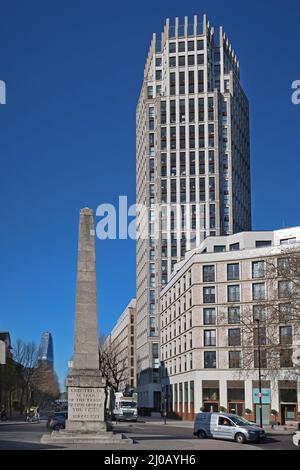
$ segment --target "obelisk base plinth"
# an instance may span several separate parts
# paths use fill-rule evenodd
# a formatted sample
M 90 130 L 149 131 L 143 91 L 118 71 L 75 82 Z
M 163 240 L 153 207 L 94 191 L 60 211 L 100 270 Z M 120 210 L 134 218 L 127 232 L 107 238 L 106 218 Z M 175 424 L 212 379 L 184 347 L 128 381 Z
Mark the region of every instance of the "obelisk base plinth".
M 72 369 L 69 374 L 67 381 L 68 395 L 68 419 L 66 422 L 66 432 L 90 433 L 107 432 L 107 425 L 105 421 L 104 407 L 105 403 L 105 385 L 99 370 L 89 369 Z
M 105 421 L 104 411 L 105 397 L 104 381 L 100 374 L 100 371 L 92 369 L 71 369 L 67 379 L 68 399 L 68 417 L 65 430 L 54 431 L 50 434 L 44 434 L 41 440 L 42 443 L 71 444 L 121 444 L 125 443 L 129 444 L 133 443 L 132 439 L 128 439 L 122 434 L 115 434 L 109 429 L 113 428 Z

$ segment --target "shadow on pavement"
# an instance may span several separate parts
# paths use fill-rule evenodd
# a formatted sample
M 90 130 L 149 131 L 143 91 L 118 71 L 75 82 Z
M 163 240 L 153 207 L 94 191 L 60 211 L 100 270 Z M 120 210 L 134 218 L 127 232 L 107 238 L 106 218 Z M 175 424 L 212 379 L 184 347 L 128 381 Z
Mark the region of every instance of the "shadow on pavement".
M 35 443 L 20 441 L 16 441 L 8 440 L 10 441 L 1 440 L 0 443 L 0 450 L 59 450 L 65 448 L 61 446 L 59 446 Z

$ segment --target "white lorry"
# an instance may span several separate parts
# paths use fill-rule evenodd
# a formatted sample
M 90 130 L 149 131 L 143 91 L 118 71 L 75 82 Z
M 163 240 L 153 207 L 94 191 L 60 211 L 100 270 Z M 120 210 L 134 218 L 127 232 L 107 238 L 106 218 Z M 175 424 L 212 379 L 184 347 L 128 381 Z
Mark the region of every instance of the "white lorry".
M 113 414 L 112 419 L 118 421 L 137 421 L 137 393 L 133 393 L 129 394 L 124 392 L 115 392 L 114 395 Z

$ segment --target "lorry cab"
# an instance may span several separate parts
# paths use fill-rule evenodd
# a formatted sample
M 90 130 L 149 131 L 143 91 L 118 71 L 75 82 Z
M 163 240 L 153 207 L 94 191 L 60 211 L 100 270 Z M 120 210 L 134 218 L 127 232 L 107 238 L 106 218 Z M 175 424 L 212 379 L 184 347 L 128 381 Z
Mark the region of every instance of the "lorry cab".
M 239 443 L 252 442 L 258 442 L 265 437 L 265 433 L 263 429 L 241 417 L 233 414 L 221 413 L 207 413 L 203 412 L 196 415 L 194 425 L 194 435 L 200 438 L 214 438 L 219 439 L 234 440 Z
M 136 394 L 132 394 L 132 396 L 127 395 L 122 392 L 116 392 L 114 397 L 113 418 L 117 421 L 137 421 L 137 399 Z

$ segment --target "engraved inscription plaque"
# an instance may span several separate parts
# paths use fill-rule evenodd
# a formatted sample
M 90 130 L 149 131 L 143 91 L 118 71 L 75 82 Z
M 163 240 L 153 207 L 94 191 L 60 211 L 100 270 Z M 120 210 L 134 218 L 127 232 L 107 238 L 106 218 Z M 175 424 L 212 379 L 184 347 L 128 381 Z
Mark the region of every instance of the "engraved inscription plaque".
M 100 388 L 74 387 L 68 387 L 68 420 L 75 421 L 100 421 L 103 419 L 101 411 L 102 411 L 104 398 L 103 396 L 104 390 Z

